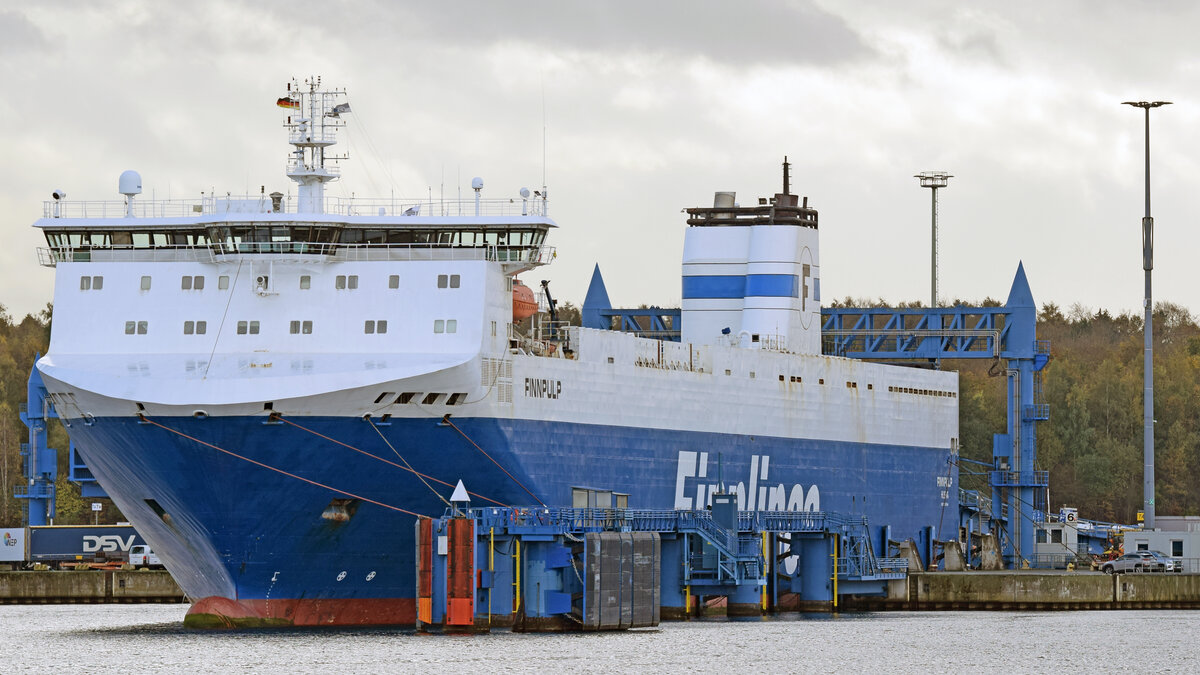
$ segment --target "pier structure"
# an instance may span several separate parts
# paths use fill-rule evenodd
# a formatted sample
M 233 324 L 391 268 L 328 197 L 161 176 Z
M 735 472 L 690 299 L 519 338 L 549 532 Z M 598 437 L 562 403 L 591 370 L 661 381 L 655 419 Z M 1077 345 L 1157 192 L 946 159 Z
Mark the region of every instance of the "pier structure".
M 655 626 L 662 619 L 682 619 L 702 613 L 709 602 L 720 602 L 730 616 L 752 616 L 783 609 L 836 609 L 840 596 L 887 596 L 892 582 L 903 583 L 908 571 L 908 559 L 876 557 L 866 518 L 819 512 L 781 511 L 738 511 L 734 494 L 715 494 L 712 511 L 581 508 L 509 507 L 448 510 L 444 517 L 417 521 L 418 628 L 423 630 L 480 631 L 507 625 L 518 631 L 611 630 Z M 798 560 L 794 573 L 787 573 L 783 561 L 794 555 Z

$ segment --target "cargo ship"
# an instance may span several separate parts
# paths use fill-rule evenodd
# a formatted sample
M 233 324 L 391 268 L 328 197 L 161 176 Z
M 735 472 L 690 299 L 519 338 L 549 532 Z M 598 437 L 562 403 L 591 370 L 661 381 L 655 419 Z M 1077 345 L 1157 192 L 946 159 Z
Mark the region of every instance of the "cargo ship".
M 788 188 L 749 207 L 719 192 L 712 207 L 690 209 L 685 231 L 679 341 L 546 322 L 522 276 L 555 260 L 547 189 L 487 199 L 478 178 L 470 200 L 339 199 L 325 195 L 325 186 L 341 177 L 336 135 L 352 116 L 346 94 L 311 80 L 291 83 L 279 100 L 290 150 L 286 171 L 297 191 L 168 201 L 142 200 L 140 175 L 128 170 L 119 179 L 120 202 L 71 202 L 58 190 L 35 225 L 46 234 L 39 262 L 56 270 L 51 345 L 37 365 L 53 404 L 94 475 L 194 602 L 185 622 L 194 625 L 410 625 L 414 619 L 414 522 L 421 516 L 440 515 L 460 479 L 476 504 L 704 509 L 719 485 L 735 493 L 741 510 L 828 510 L 863 514 L 903 539 L 957 511 L 956 475 L 948 470 L 958 446 L 957 374 L 822 356 L 817 212 Z

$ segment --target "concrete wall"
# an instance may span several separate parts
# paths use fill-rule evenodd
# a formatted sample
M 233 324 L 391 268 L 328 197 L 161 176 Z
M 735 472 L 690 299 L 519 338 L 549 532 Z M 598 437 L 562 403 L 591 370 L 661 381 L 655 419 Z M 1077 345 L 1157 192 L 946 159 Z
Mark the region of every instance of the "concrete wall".
M 918 603 L 979 604 L 1063 604 L 1111 602 L 1113 598 L 1113 585 L 1111 576 L 1096 574 L 1034 574 L 1019 572 L 996 573 L 990 572 L 961 572 L 911 575 L 910 582 L 916 585 L 915 599 Z
M 52 571 L 40 572 L 28 571 L 0 572 L 0 603 L 11 604 L 18 603 L 71 602 L 88 603 L 119 602 L 182 602 L 187 600 L 169 573 L 162 571 L 87 571 Z

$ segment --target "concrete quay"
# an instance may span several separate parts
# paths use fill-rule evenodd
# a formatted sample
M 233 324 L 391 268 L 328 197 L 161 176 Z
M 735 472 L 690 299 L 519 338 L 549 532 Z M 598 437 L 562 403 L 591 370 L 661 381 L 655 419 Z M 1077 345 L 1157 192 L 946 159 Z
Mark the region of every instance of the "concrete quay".
M 106 603 L 181 603 L 189 601 L 166 570 L 82 570 L 78 571 L 22 571 L 0 572 L 0 604 Z
M 887 598 L 846 598 L 839 602 L 839 610 L 1048 610 L 1117 609 L 1200 609 L 1200 574 L 1107 574 L 1089 571 L 1009 570 L 1003 571 L 928 572 L 911 573 L 907 579 L 893 582 Z

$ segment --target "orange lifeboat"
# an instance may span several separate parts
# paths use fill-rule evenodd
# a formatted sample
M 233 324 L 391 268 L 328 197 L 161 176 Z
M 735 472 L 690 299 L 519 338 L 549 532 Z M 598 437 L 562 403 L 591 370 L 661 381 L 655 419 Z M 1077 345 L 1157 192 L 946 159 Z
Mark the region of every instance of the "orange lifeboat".
M 533 292 L 531 288 L 525 285 L 520 280 L 513 278 L 513 294 L 512 298 L 513 312 L 513 318 L 514 322 L 519 322 L 536 314 L 538 310 L 537 303 Z

